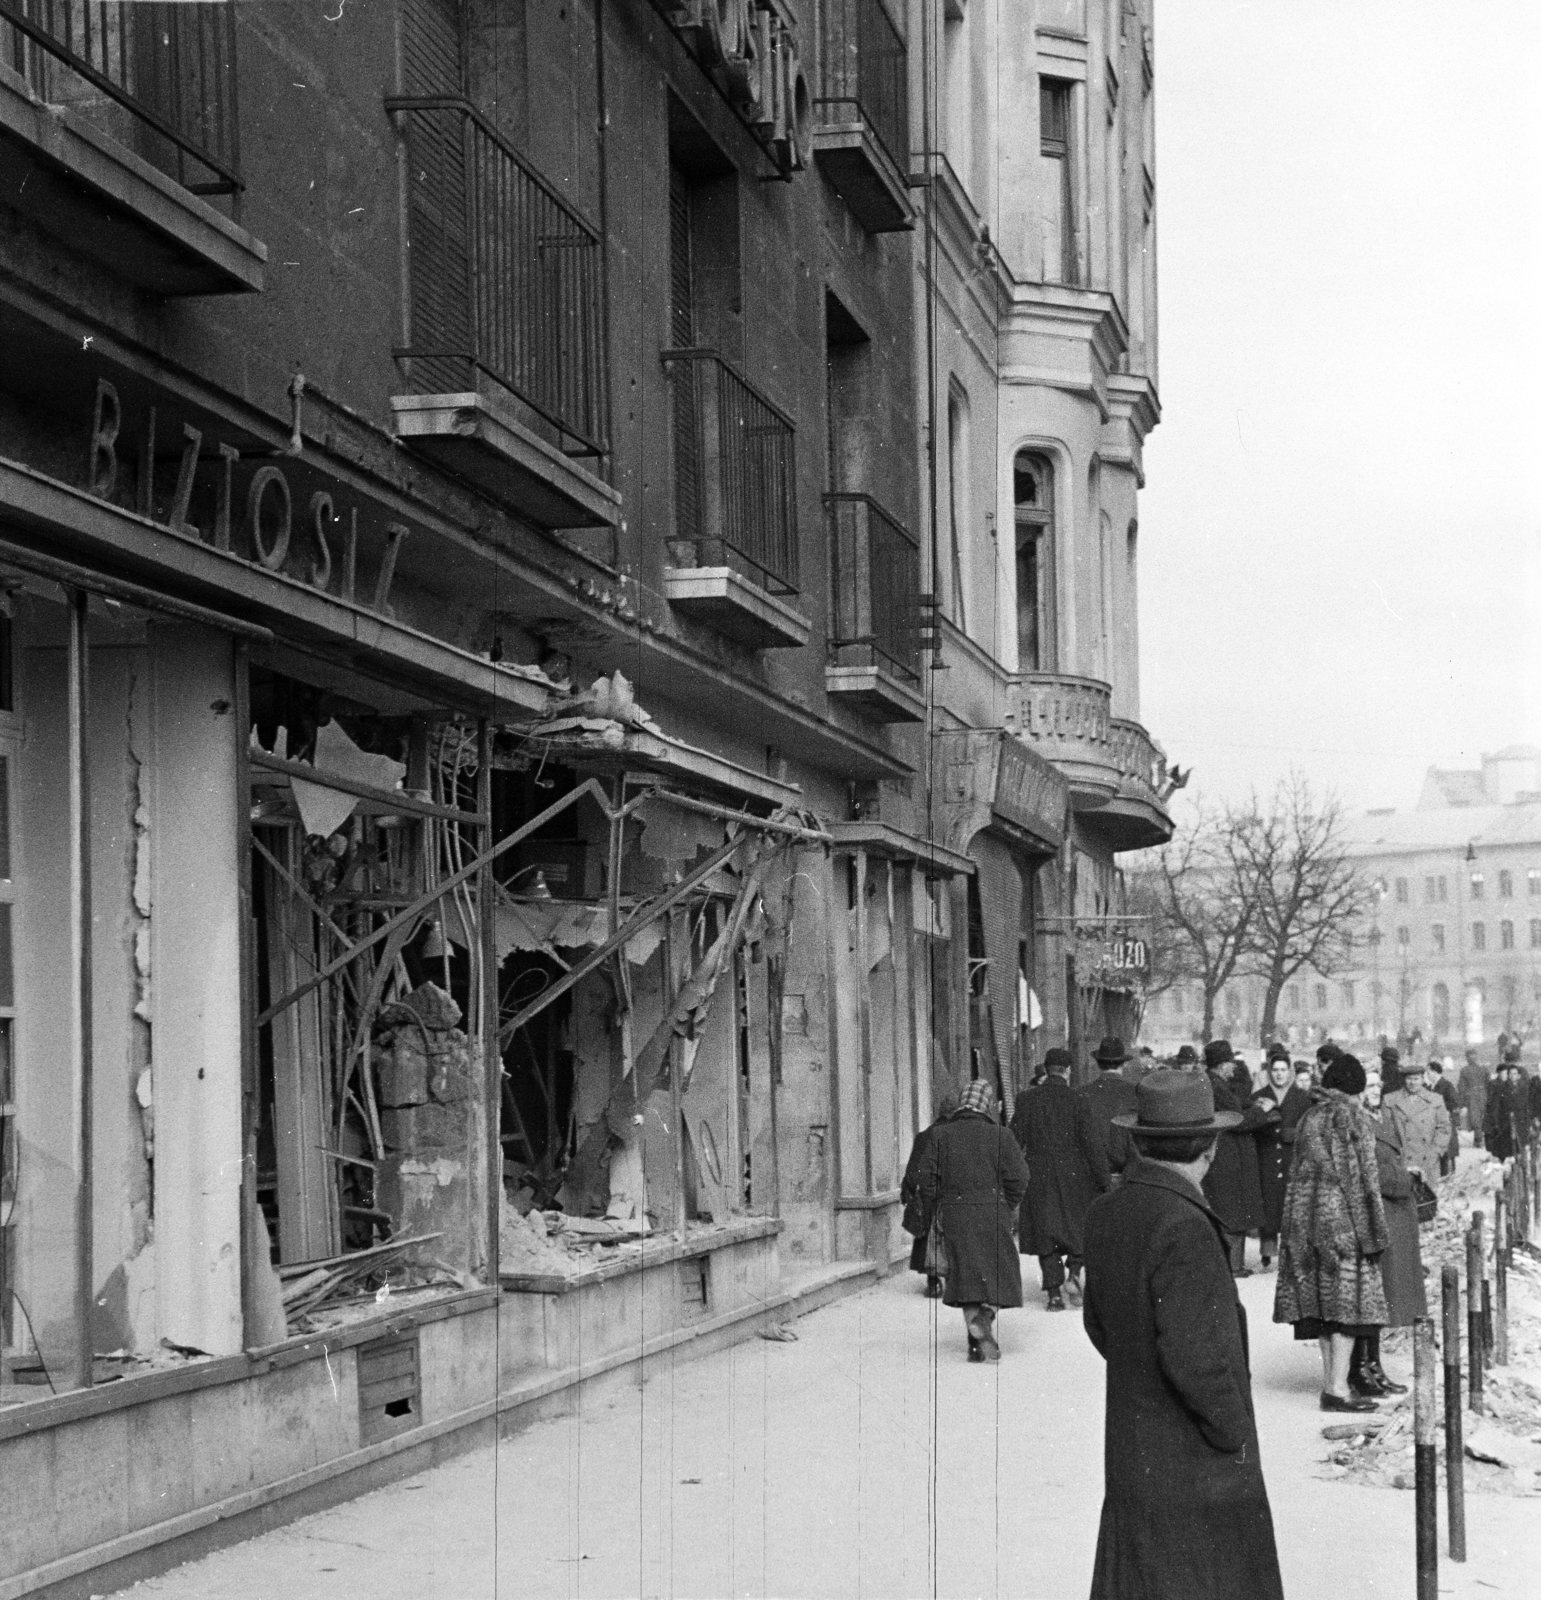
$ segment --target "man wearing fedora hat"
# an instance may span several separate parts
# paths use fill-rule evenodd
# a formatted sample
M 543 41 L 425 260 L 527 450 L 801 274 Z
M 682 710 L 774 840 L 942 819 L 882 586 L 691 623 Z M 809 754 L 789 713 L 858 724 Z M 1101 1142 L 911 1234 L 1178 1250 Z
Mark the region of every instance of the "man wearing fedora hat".
M 1092 1058 L 1099 1070 L 1097 1078 L 1076 1091 L 1090 1107 L 1094 1121 L 1102 1137 L 1110 1171 L 1115 1176 L 1122 1172 L 1132 1152 L 1129 1133 L 1113 1122 L 1115 1117 L 1136 1109 L 1136 1084 L 1124 1075 L 1120 1068 L 1130 1059 L 1119 1036 L 1106 1036 Z
M 1064 1310 L 1066 1292 L 1074 1304 L 1079 1300 L 1083 1218 L 1091 1201 L 1108 1187 L 1111 1180 L 1104 1144 L 1088 1102 L 1067 1083 L 1072 1060 L 1069 1050 L 1055 1046 L 1044 1054 L 1045 1082 L 1018 1095 L 1011 1124 L 1027 1164 L 1028 1184 L 1019 1219 L 1020 1253 L 1037 1255 L 1049 1311 Z
M 1236 1111 L 1216 1111 L 1213 1089 L 1206 1076 L 1166 1071 L 1152 1074 L 1138 1086 L 1136 1110 L 1118 1115 L 1137 1152 L 1119 1186 L 1093 1203 L 1086 1218 L 1084 1326 L 1106 1364 L 1105 1487 L 1091 1597 L 1099 1600 L 1283 1600 L 1270 1505 L 1261 1470 L 1251 1391 L 1246 1319 L 1232 1280 L 1224 1228 L 1205 1200 L 1201 1183 L 1215 1156 L 1217 1138 L 1242 1122 Z

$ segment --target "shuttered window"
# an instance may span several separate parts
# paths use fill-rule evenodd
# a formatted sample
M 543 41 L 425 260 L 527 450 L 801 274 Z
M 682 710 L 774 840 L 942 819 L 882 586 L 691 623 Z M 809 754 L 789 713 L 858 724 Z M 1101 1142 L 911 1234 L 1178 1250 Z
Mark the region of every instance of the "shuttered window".
M 699 416 L 698 369 L 696 363 L 677 364 L 672 373 L 673 399 L 676 535 L 683 540 L 700 536 L 701 460 Z M 695 345 L 695 315 L 692 247 L 692 212 L 690 179 L 676 166 L 670 165 L 670 342 L 674 349 L 689 349 Z

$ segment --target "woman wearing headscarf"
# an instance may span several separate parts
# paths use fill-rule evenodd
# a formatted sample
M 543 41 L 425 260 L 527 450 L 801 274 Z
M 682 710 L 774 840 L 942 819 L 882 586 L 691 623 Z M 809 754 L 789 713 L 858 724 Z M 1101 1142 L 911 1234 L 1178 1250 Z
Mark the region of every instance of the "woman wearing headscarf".
M 1014 1136 L 995 1117 L 995 1094 L 987 1080 L 977 1078 L 964 1089 L 958 1111 L 934 1127 L 921 1157 L 917 1179 L 920 1200 L 929 1215 L 939 1215 L 945 1248 L 944 1303 L 961 1308 L 964 1316 L 970 1361 L 998 1362 L 1001 1353 L 993 1332 L 996 1310 L 1023 1305 L 1018 1251 L 1011 1227 L 1027 1188 L 1028 1170 Z
M 1362 1101 L 1375 1126 L 1375 1151 L 1388 1240 L 1380 1261 L 1387 1306 L 1386 1326 L 1403 1327 L 1428 1314 L 1413 1181 L 1407 1167 L 1399 1120 L 1384 1110 L 1380 1075 L 1370 1072 Z M 1350 1361 L 1349 1388 L 1354 1395 L 1371 1399 L 1408 1392 L 1406 1386 L 1390 1381 L 1380 1364 L 1380 1335 L 1379 1330 L 1356 1338 Z
M 1375 1401 L 1349 1392 L 1348 1376 L 1355 1338 L 1377 1334 L 1389 1318 L 1380 1259 L 1388 1238 L 1375 1141 L 1375 1125 L 1361 1103 L 1367 1080 L 1364 1068 L 1355 1057 L 1344 1054 L 1329 1063 L 1313 1105 L 1298 1124 L 1292 1168 L 1283 1213 L 1274 1321 L 1293 1324 L 1296 1340 L 1317 1340 L 1323 1367 L 1322 1411 L 1355 1412 L 1374 1410 Z
M 904 1206 L 903 1227 L 915 1236 L 910 1255 L 910 1270 L 926 1275 L 925 1295 L 930 1298 L 939 1298 L 942 1293 L 942 1246 L 940 1224 L 934 1216 L 928 1216 L 920 1200 L 919 1175 L 925 1150 L 936 1129 L 958 1109 L 961 1096 L 951 1089 L 939 1101 L 934 1122 L 916 1135 L 900 1188 L 900 1197 Z
M 1278 1045 L 1271 1047 L 1267 1064 L 1268 1081 L 1251 1100 L 1267 1112 L 1267 1120 L 1255 1133 L 1265 1220 L 1259 1234 L 1262 1266 L 1267 1269 L 1276 1255 L 1297 1125 L 1313 1103 L 1309 1090 L 1298 1086 L 1296 1072 L 1285 1049 Z

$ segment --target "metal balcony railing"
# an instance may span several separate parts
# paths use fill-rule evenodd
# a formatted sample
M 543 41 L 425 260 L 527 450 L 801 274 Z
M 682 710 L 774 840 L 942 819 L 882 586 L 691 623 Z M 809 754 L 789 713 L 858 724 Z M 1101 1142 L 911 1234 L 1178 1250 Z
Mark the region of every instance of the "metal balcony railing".
M 676 540 L 695 546 L 694 563 L 699 566 L 748 565 L 750 577 L 766 590 L 795 594 L 799 586 L 795 493 L 795 426 L 789 417 L 759 392 L 715 350 L 699 348 L 667 351 L 661 356 L 674 390 L 673 400 Z
M 909 147 L 907 46 L 881 0 L 823 0 L 820 19 L 820 87 L 814 102 L 818 116 L 826 125 L 865 121 L 901 175 L 908 169 Z
M 454 97 L 388 98 L 387 108 L 401 119 L 407 147 L 410 343 L 396 354 L 411 360 L 411 383 L 418 393 L 474 391 L 482 374 L 500 385 L 558 432 L 562 448 L 575 455 L 604 455 L 608 449 L 600 234 L 467 102 Z
M 882 667 L 907 680 L 919 681 L 921 660 L 920 556 L 917 540 L 870 496 L 859 494 L 831 494 L 826 496 L 832 569 L 831 644 L 839 664 Z
M 0 0 L 0 56 L 46 104 L 66 105 L 196 194 L 233 194 L 239 192 L 234 9 L 229 3 L 156 3 L 152 0 Z

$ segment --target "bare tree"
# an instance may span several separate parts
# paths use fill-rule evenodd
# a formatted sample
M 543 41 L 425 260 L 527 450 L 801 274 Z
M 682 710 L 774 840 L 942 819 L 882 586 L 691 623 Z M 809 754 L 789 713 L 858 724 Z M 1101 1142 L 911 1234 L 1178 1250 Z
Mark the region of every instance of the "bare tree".
M 1237 835 L 1226 814 L 1199 809 L 1191 825 L 1183 827 L 1140 875 L 1137 896 L 1143 910 L 1148 906 L 1151 922 L 1153 993 L 1181 982 L 1196 981 L 1203 994 L 1203 1039 L 1212 1038 L 1217 998 L 1228 981 L 1239 974 L 1248 949 L 1255 906 L 1252 883 L 1237 849 Z
M 1332 795 L 1317 796 L 1300 773 L 1281 782 L 1266 807 L 1254 797 L 1246 806 L 1227 810 L 1222 825 L 1251 907 L 1244 934 L 1243 969 L 1263 980 L 1264 1004 L 1259 1033 L 1263 1043 L 1274 1037 L 1279 998 L 1287 981 L 1305 969 L 1327 979 L 1351 965 L 1360 919 L 1374 901 L 1373 885 L 1346 853 L 1341 805 Z

